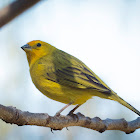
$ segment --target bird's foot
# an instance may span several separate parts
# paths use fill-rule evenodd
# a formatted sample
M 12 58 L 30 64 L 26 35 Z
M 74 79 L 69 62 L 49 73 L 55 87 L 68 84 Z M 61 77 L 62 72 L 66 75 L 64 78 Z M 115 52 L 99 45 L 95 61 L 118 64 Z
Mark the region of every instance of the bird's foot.
M 60 112 L 58 112 L 53 116 L 56 117 L 60 117 L 61 113 L 60 115 Z
M 74 116 L 75 114 L 74 115 L 73 110 L 72 110 L 66 115 L 69 116 Z

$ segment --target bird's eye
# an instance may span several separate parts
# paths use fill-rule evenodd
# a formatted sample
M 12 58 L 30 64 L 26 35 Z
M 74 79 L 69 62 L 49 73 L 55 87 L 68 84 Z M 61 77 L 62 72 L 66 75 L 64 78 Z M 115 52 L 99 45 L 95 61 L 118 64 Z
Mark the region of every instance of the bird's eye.
M 41 43 L 37 43 L 37 47 L 41 47 Z

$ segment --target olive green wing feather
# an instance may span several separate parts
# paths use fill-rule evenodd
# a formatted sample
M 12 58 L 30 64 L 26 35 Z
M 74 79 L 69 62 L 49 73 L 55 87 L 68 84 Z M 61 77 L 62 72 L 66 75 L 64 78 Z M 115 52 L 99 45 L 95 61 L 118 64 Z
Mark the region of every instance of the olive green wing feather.
M 59 50 L 60 52 L 55 54 L 55 59 L 50 61 L 52 61 L 51 63 L 47 63 L 50 65 L 45 65 L 46 74 L 45 77 L 47 79 L 55 82 L 60 84 L 61 85 L 69 86 L 75 88 L 89 89 L 93 89 L 97 90 L 101 92 L 108 92 L 110 93 L 111 91 L 105 83 L 98 78 L 97 75 L 92 72 L 86 65 L 76 58 L 66 53 Z

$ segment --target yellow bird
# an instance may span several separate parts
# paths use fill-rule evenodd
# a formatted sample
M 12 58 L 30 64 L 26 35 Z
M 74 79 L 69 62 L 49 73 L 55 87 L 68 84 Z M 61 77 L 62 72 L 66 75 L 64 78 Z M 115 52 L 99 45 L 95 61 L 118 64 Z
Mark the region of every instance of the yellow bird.
M 99 97 L 116 101 L 128 108 L 140 116 L 140 112 L 128 103 L 121 98 L 111 89 L 90 69 L 81 61 L 75 57 L 63 51 L 58 49 L 51 45 L 45 42 L 38 40 L 34 40 L 36 41 L 32 41 L 21 47 L 26 53 L 30 69 L 30 73 L 32 80 L 35 85 L 43 94 L 52 99 L 66 104 L 68 104 L 61 109 L 61 110 L 56 113 L 56 115 L 60 115 L 61 112 L 66 108 L 72 104 L 77 105 L 74 109 L 70 111 L 70 114 L 74 112 L 78 107 L 94 96 L 98 96 Z

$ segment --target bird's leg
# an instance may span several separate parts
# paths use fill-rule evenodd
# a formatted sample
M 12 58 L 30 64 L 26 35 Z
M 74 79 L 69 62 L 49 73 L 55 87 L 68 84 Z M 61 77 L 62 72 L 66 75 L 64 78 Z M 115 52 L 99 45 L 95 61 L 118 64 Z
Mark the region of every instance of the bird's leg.
M 77 108 L 81 106 L 81 104 L 78 104 L 77 106 L 68 113 L 68 115 L 72 115 L 73 113 Z
M 70 102 L 70 103 L 66 105 L 55 114 L 55 116 L 60 116 L 60 113 L 65 109 L 70 106 L 73 102 Z

